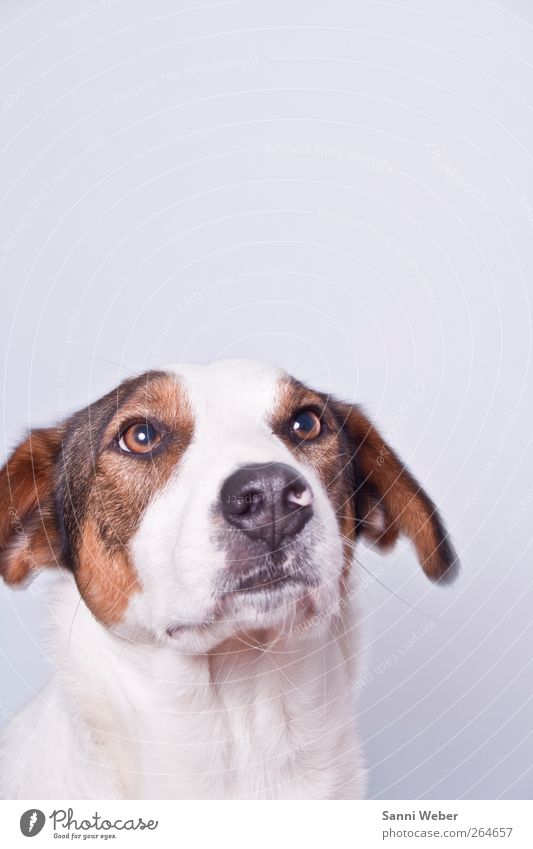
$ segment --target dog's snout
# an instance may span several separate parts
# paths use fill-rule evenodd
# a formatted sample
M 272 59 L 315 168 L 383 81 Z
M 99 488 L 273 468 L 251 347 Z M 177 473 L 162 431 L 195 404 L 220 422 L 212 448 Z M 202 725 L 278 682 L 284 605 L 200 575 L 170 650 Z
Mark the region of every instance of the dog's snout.
M 275 551 L 283 541 L 298 534 L 313 515 L 312 500 L 313 496 L 309 483 L 293 468 L 283 463 L 272 463 L 259 466 L 246 466 L 239 469 L 226 479 L 221 491 L 222 512 L 227 522 L 242 531 L 253 540 L 266 543 L 271 551 Z

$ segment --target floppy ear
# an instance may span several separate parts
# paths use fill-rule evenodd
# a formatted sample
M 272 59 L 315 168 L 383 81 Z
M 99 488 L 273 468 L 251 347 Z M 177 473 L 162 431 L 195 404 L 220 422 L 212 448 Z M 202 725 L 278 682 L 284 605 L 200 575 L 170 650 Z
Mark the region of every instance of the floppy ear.
M 16 448 L 0 472 L 0 574 L 8 584 L 19 584 L 31 575 L 32 571 L 46 565 L 57 564 L 60 552 L 60 541 L 54 502 L 56 467 L 62 444 L 62 427 L 33 430 L 25 441 Z
M 356 518 L 356 533 L 370 540 L 380 547 L 385 548 L 393 544 L 401 533 L 412 541 L 417 552 L 419 560 L 427 576 L 432 580 L 446 582 L 453 579 L 458 570 L 459 562 L 434 504 L 424 490 L 362 411 L 356 406 L 340 405 L 343 428 L 348 433 Z

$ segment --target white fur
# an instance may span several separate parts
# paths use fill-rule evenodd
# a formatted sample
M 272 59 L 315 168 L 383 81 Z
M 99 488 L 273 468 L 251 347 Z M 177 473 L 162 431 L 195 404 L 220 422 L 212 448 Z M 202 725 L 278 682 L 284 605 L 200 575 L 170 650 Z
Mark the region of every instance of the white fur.
M 36 699 L 23 709 L 2 734 L 0 746 L 3 751 L 0 794 L 6 798 L 179 798 L 183 799 L 260 798 L 360 798 L 365 788 L 350 691 L 355 650 L 352 627 L 353 611 L 347 608 L 332 618 L 327 634 L 320 639 L 295 637 L 279 649 L 274 644 L 268 652 L 254 649 L 210 663 L 206 656 L 187 655 L 162 646 L 130 644 L 103 628 L 84 605 L 69 574 L 58 575 L 54 601 L 55 674 Z
M 130 602 L 124 621 L 112 630 L 98 623 L 84 603 L 70 573 L 59 569 L 53 593 L 52 648 L 57 669 L 47 686 L 7 727 L 0 738 L 0 795 L 9 798 L 360 798 L 364 791 L 364 775 L 358 746 L 350 687 L 355 678 L 354 659 L 357 649 L 352 605 L 342 604 L 339 588 L 343 546 L 333 510 L 316 474 L 309 466 L 298 463 L 286 446 L 268 430 L 268 413 L 275 407 L 278 369 L 246 361 L 228 361 L 206 366 L 171 366 L 190 398 L 195 422 L 194 439 L 171 478 L 147 509 L 131 545 L 131 554 L 143 588 Z M 306 477 L 313 493 L 314 515 L 305 530 L 311 564 L 321 583 L 311 593 L 316 613 L 312 629 L 305 626 L 301 589 L 281 596 L 275 609 L 261 610 L 252 598 L 232 603 L 222 622 L 212 623 L 214 606 L 213 583 L 224 568 L 224 553 L 213 543 L 212 508 L 225 478 L 244 463 L 287 462 Z M 217 652 L 216 647 L 234 635 L 259 629 L 273 635 L 270 643 Z

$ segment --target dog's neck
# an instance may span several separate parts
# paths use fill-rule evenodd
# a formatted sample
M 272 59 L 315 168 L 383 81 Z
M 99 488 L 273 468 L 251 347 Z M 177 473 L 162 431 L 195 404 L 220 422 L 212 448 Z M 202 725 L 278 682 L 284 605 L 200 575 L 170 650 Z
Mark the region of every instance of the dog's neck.
M 92 741 L 117 785 L 116 794 L 134 798 L 189 798 L 257 797 L 290 798 L 354 794 L 350 785 L 358 759 L 354 734 L 350 690 L 352 675 L 353 643 L 342 615 L 331 621 L 323 637 L 267 643 L 267 636 L 258 634 L 252 642 L 240 635 L 204 655 L 186 655 L 162 646 L 133 643 L 112 634 L 96 620 L 81 601 L 73 580 L 65 576 L 57 583 L 56 624 L 62 622 L 57 659 L 57 683 L 69 713 L 85 727 L 89 748 Z

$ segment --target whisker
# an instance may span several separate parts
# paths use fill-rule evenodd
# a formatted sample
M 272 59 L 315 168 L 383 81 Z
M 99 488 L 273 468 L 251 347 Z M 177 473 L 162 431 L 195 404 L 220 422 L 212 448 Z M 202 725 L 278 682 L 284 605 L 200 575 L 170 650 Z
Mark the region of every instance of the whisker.
M 356 518 L 357 524 L 364 524 L 369 526 L 375 530 L 376 528 L 375 524 L 368 520 L 360 518 Z M 336 517 L 340 519 L 354 519 L 354 516 L 351 514 L 342 514 L 338 512 L 335 512 Z
M 83 600 L 83 596 L 90 584 L 92 579 L 92 574 L 83 589 L 83 593 L 80 589 L 80 597 L 77 603 L 71 623 L 67 643 L 67 657 L 69 657 L 70 651 L 70 647 L 73 630 L 75 619 L 78 613 L 80 607 Z
M 347 541 L 352 551 L 353 559 L 358 566 L 375 580 L 381 586 L 397 599 L 409 608 L 424 616 L 433 624 L 436 624 L 430 615 L 406 600 L 392 589 L 385 583 L 382 581 L 355 556 L 355 546 L 349 539 Z

